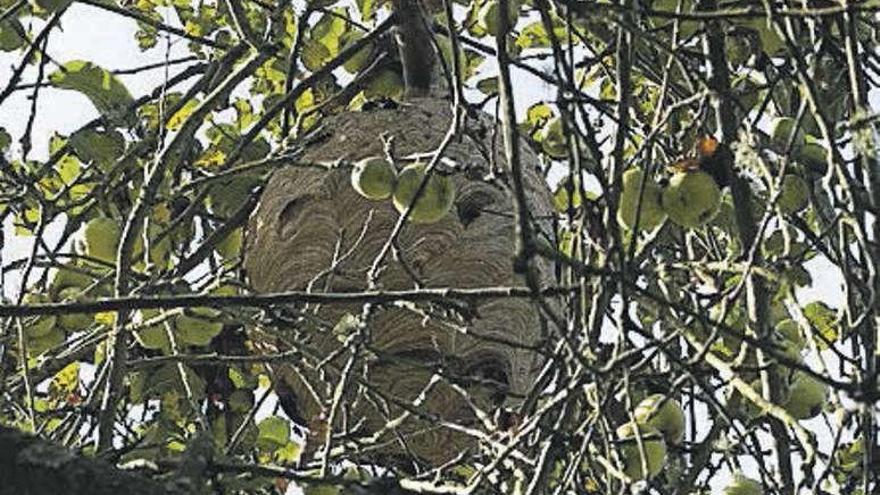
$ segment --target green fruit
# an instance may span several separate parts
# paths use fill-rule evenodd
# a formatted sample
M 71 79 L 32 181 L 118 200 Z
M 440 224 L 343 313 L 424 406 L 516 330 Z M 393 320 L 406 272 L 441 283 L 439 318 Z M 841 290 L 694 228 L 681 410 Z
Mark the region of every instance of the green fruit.
M 662 195 L 662 205 L 665 212 L 674 223 L 686 228 L 697 228 L 712 220 L 718 210 L 721 197 L 721 191 L 712 176 L 705 172 L 699 171 L 677 172 L 670 180 Z
M 46 336 L 56 328 L 57 317 L 53 315 L 48 315 L 44 316 L 40 316 L 25 326 L 25 331 L 29 338 L 38 338 Z
M 82 252 L 88 256 L 105 262 L 111 264 L 115 263 L 117 248 L 121 231 L 120 227 L 114 219 L 106 217 L 98 217 L 93 219 L 83 226 L 80 233 L 79 242 L 82 246 Z
M 46 334 L 39 336 L 33 336 L 29 335 L 27 339 L 28 355 L 32 357 L 37 356 L 64 343 L 65 341 L 65 333 L 60 328 L 54 327 Z
M 783 178 L 781 186 L 781 192 L 778 199 L 777 205 L 783 214 L 792 214 L 801 211 L 808 205 L 809 199 L 809 189 L 805 180 L 798 175 L 792 174 L 786 174 Z
M 748 419 L 753 420 L 764 415 L 766 411 L 760 408 L 757 404 L 747 397 L 741 397 L 740 412 Z M 783 403 L 788 400 L 792 392 L 791 388 L 787 379 L 781 373 L 778 385 L 778 392 L 780 399 Z M 756 378 L 750 382 L 751 388 L 756 392 L 758 396 L 763 396 L 763 386 L 760 378 Z M 753 360 L 746 364 L 751 367 L 756 367 L 757 363 Z
M 679 444 L 683 438 L 685 431 L 685 418 L 684 413 L 678 401 L 667 397 L 663 394 L 653 394 L 640 402 L 634 412 L 635 419 L 637 423 L 655 428 L 663 434 L 666 443 L 673 445 Z
M 30 339 L 40 338 L 46 336 L 56 328 L 57 317 L 53 315 L 42 315 L 44 316 L 32 317 L 23 319 L 24 328 L 26 336 Z M 26 304 L 37 304 L 50 302 L 45 295 L 29 293 L 25 295 L 23 302 Z
M 204 346 L 210 344 L 211 340 L 219 334 L 222 330 L 223 326 L 222 322 L 216 320 L 220 312 L 209 308 L 193 308 L 177 318 L 175 322 L 176 330 L 175 336 L 179 344 L 200 346 Z
M 479 15 L 479 20 L 480 26 L 484 28 L 486 32 L 496 37 L 500 30 L 501 21 L 500 14 L 500 3 L 496 0 L 490 0 L 481 7 Z M 507 3 L 507 16 L 508 26 L 512 29 L 514 28 L 518 19 L 520 6 L 518 0 L 509 0 Z
M 807 419 L 817 416 L 822 411 L 827 399 L 827 386 L 812 376 L 802 372 L 795 372 L 791 387 L 791 393 L 789 399 L 784 403 L 783 407 L 795 418 L 800 420 Z
M 763 488 L 760 482 L 744 476 L 740 473 L 736 473 L 733 477 L 731 481 L 722 491 L 722 495 L 763 495 Z
M 797 160 L 809 168 L 817 170 L 825 170 L 827 167 L 827 161 L 829 153 L 825 147 L 818 143 L 808 141 L 799 151 L 797 155 Z
M 135 332 L 135 338 L 142 347 L 146 349 L 160 350 L 167 354 L 171 352 L 171 344 L 164 324 L 160 323 L 142 328 Z M 143 310 L 140 312 L 140 320 L 135 320 L 139 322 L 148 320 L 158 316 L 158 310 Z
M 421 195 L 415 203 L 408 219 L 415 223 L 433 223 L 441 219 L 451 210 L 455 197 L 454 186 L 449 178 L 435 173 L 429 179 Z M 401 213 L 412 204 L 419 186 L 425 176 L 426 163 L 414 163 L 404 168 L 399 175 L 393 196 L 393 202 L 396 209 Z
M 759 417 L 763 416 L 764 412 L 757 404 L 747 397 L 741 397 L 740 413 L 750 420 L 753 420 Z M 750 384 L 751 388 L 756 391 L 757 395 L 761 396 L 763 388 L 760 378 L 753 380 Z
M 775 119 L 771 125 L 771 137 L 772 143 L 781 149 L 785 149 L 794 130 L 795 124 L 795 119 L 788 117 L 781 117 Z M 792 149 L 798 151 L 805 143 L 805 135 L 803 129 L 799 128 L 795 136 Z
M 541 130 L 538 137 L 543 151 L 552 158 L 557 159 L 565 159 L 568 155 L 568 141 L 563 132 L 562 120 L 557 117 L 547 122 Z
M 86 329 L 93 323 L 94 319 L 92 315 L 84 313 L 73 313 L 58 316 L 58 323 L 62 329 L 68 332 L 80 331 Z M 65 302 L 75 302 L 80 300 L 81 292 L 81 288 L 75 287 L 68 287 L 59 291 L 58 298 Z
M 351 173 L 351 183 L 353 188 L 362 196 L 371 200 L 384 200 L 391 196 L 394 190 L 397 177 L 396 171 L 393 165 L 384 158 L 380 157 L 370 157 L 357 162 L 354 166 Z
M 633 480 L 641 480 L 655 476 L 661 471 L 665 464 L 667 448 L 660 431 L 653 427 L 631 423 L 627 423 L 616 429 L 619 440 L 619 453 L 624 463 L 624 473 Z M 636 438 L 636 428 L 638 430 L 644 450 L 647 472 L 643 471 L 642 461 L 638 442 Z
M 83 289 L 90 286 L 94 281 L 90 276 L 80 272 L 70 267 L 61 267 L 53 270 L 49 287 L 50 294 L 59 294 L 63 289 L 71 287 L 79 289 Z
M 638 212 L 638 229 L 652 230 L 663 222 L 667 216 L 661 204 L 661 198 L 662 192 L 659 186 L 650 178 L 646 178 L 642 168 L 631 168 L 624 173 L 619 207 L 617 215 L 617 220 L 619 224 L 631 230 L 635 227 Z M 641 201 L 639 196 L 641 191 Z

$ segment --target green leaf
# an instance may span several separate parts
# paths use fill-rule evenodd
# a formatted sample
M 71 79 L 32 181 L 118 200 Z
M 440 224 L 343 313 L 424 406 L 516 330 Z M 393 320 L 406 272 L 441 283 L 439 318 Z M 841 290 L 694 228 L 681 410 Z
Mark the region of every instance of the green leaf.
M 7 151 L 12 141 L 11 135 L 7 132 L 5 128 L 0 127 L 0 153 L 3 153 Z
M 232 392 L 229 397 L 228 402 L 230 409 L 235 412 L 246 413 L 253 407 L 254 401 L 253 393 L 248 390 L 240 389 Z
M 747 22 L 746 25 L 756 31 L 760 40 L 764 52 L 772 56 L 781 50 L 785 45 L 784 41 L 778 34 L 766 18 L 757 18 Z
M 24 34 L 24 30 L 21 24 L 18 20 L 13 18 L 0 23 L 0 51 L 5 52 L 15 51 L 25 45 L 25 39 L 21 36 Z
M 206 199 L 206 202 L 213 212 L 218 215 L 227 218 L 231 216 L 246 202 L 250 195 L 253 188 L 262 181 L 259 177 L 245 175 L 241 175 L 225 181 L 219 181 L 211 190 Z
M 166 124 L 166 128 L 172 131 L 175 131 L 179 130 L 188 117 L 193 113 L 200 103 L 198 99 L 191 99 L 186 102 L 176 113 L 169 118 Z
M 314 40 L 310 39 L 304 41 L 301 52 L 302 61 L 304 66 L 311 71 L 315 71 L 322 67 L 325 61 L 331 58 L 330 50 L 323 44 Z
M 832 343 L 836 342 L 839 336 L 837 325 L 837 315 L 835 311 L 824 303 L 817 301 L 808 304 L 803 308 L 803 312 L 810 323 L 819 333 L 825 339 L 817 339 L 817 345 L 821 351 L 828 348 L 826 341 Z
M 348 14 L 345 8 L 334 9 L 334 14 L 328 13 L 322 16 L 314 26 L 311 31 L 311 38 L 318 41 L 327 48 L 330 58 L 335 57 L 339 52 L 343 41 L 342 36 L 346 33 L 347 23 L 345 19 Z
M 549 48 L 551 45 L 551 38 L 546 30 L 542 21 L 538 20 L 523 27 L 516 39 L 516 46 L 521 49 L 540 48 Z M 554 19 L 553 34 L 556 40 L 568 40 L 567 31 L 564 24 L 556 19 Z
M 99 131 L 91 129 L 82 129 L 70 136 L 69 143 L 74 152 L 83 163 L 96 165 L 103 171 L 108 171 L 125 152 L 125 140 L 122 134 L 115 130 Z
M 378 2 L 375 0 L 357 0 L 356 4 L 357 3 L 362 19 L 371 19 L 374 15 L 380 2 Z
M 487 95 L 497 94 L 499 90 L 498 81 L 496 77 L 488 77 L 484 78 L 477 82 L 476 86 L 478 90 Z
M 295 442 L 289 441 L 285 446 L 275 451 L 275 456 L 277 461 L 283 464 L 292 464 L 298 461 L 302 450 L 300 445 Z
M 569 206 L 577 210 L 582 204 L 582 198 L 579 189 L 577 180 L 574 181 L 573 186 L 573 195 L 571 201 L 569 198 L 568 188 L 572 181 L 571 181 L 570 177 L 567 177 L 560 182 L 555 191 L 553 196 L 554 206 L 558 212 L 563 213 L 568 211 Z
M 290 425 L 287 421 L 280 417 L 272 416 L 261 421 L 258 425 L 258 436 L 257 443 L 261 448 L 273 450 L 286 445 L 290 438 Z
M 75 391 L 79 385 L 79 371 L 80 369 L 79 362 L 74 361 L 63 368 L 54 375 L 50 384 L 50 393 L 54 394 L 66 394 Z
M 127 88 L 114 76 L 108 71 L 88 61 L 74 60 L 64 64 L 56 71 L 49 75 L 49 80 L 53 86 L 62 89 L 77 91 L 89 98 L 101 115 L 118 125 L 132 126 L 136 123 L 134 119 L 134 113 L 128 110 L 134 100 Z
M 540 127 L 553 116 L 553 112 L 550 106 L 545 103 L 538 103 L 528 108 L 526 121 L 531 127 L 533 129 Z
M 164 399 L 170 399 L 175 393 L 180 397 L 185 397 L 187 391 L 192 392 L 194 400 L 201 400 L 205 395 L 205 381 L 191 368 L 185 365 L 179 364 L 169 364 L 161 367 L 147 379 L 146 396 L 151 398 L 160 397 Z M 184 387 L 181 375 L 181 365 L 189 387 Z

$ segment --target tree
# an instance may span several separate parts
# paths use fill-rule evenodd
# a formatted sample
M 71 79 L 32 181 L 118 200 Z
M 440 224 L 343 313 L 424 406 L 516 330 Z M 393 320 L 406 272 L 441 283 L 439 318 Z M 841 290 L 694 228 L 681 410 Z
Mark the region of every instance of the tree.
M 33 103 L 19 135 L 0 131 L 0 210 L 6 239 L 29 240 L 28 253 L 2 251 L 0 480 L 2 493 L 129 489 L 147 492 L 284 492 L 292 482 L 310 493 L 749 493 L 874 493 L 878 488 L 877 425 L 878 197 L 873 92 L 877 68 L 877 2 L 570 1 L 374 2 L 0 0 L 0 50 L 15 63 L 0 92 L 0 105 L 26 93 Z M 136 39 L 146 54 L 163 40 L 186 40 L 188 55 L 161 63 L 166 75 L 150 93 L 135 96 L 125 83 L 153 67 L 119 72 L 90 60 L 57 60 L 49 42 L 77 11 L 108 12 L 137 23 Z M 65 90 L 89 99 L 99 117 L 52 137 L 46 157 L 33 144 L 40 103 Z

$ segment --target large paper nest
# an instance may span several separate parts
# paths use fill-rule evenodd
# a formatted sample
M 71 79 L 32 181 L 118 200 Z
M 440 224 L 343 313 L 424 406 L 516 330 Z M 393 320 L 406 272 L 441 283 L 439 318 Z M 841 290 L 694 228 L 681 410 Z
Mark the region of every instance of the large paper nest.
M 407 454 L 436 465 L 477 444 L 474 437 L 450 425 L 457 424 L 480 431 L 487 423 L 476 418 L 473 405 L 491 415 L 501 398 L 511 407 L 529 393 L 543 360 L 531 348 L 539 345 L 546 334 L 536 305 L 527 298 L 501 298 L 474 302 L 459 312 L 438 304 L 386 305 L 372 308 L 364 333 L 366 348 L 361 346 L 333 427 L 342 435 L 333 442 L 382 459 Z M 348 169 L 321 170 L 302 163 L 352 161 L 383 154 L 384 138 L 393 137 L 396 157 L 434 151 L 447 133 L 452 116 L 448 100 L 425 98 L 408 101 L 397 108 L 347 113 L 325 118 L 321 127 L 328 135 L 306 149 L 298 163 L 278 170 L 269 181 L 249 227 L 245 265 L 253 287 L 261 293 L 308 289 L 314 292 L 348 292 L 365 290 L 370 267 L 400 216 L 390 201 L 368 201 L 353 190 Z M 513 273 L 514 220 L 509 171 L 502 156 L 500 134 L 494 132 L 492 120 L 484 114 L 468 118 L 466 135 L 453 141 L 443 156 L 457 164 L 452 179 L 457 192 L 454 209 L 439 222 L 426 225 L 406 224 L 396 241 L 396 255 L 388 255 L 377 279 L 379 290 L 410 290 L 419 286 L 469 288 L 525 285 L 524 278 Z M 300 417 L 313 424 L 327 413 L 336 384 L 352 352 L 342 342 L 356 329 L 344 323 L 362 315 L 363 305 L 328 304 L 300 309 L 298 323 L 280 331 L 271 346 L 304 348 L 304 358 L 278 371 L 295 394 Z M 529 210 L 538 229 L 552 237 L 552 198 L 533 153 L 525 142 L 520 143 Z M 550 264 L 539 258 L 536 262 L 541 286 L 551 285 L 553 274 Z M 490 155 L 496 170 L 506 172 L 487 182 Z M 404 420 L 388 427 L 387 422 L 407 412 Z M 441 377 L 419 398 L 435 373 Z M 317 364 L 336 351 L 336 356 L 316 369 Z M 383 435 L 364 442 L 365 437 L 380 431 Z M 460 384 L 458 391 L 449 382 Z

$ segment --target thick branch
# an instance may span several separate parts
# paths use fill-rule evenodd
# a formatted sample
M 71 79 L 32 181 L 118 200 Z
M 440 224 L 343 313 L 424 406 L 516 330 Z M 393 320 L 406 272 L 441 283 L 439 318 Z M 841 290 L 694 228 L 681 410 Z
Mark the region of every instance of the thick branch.
M 16 430 L 0 426 L 0 495 L 22 495 L 52 493 L 64 493 L 70 495 L 117 495 L 122 492 L 131 495 L 157 495 L 178 493 L 171 487 L 165 486 L 151 479 L 118 469 L 103 461 L 78 455 L 62 447 L 54 445 Z

